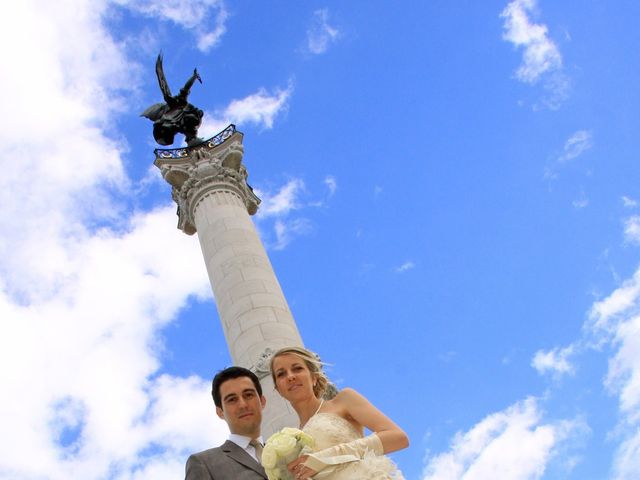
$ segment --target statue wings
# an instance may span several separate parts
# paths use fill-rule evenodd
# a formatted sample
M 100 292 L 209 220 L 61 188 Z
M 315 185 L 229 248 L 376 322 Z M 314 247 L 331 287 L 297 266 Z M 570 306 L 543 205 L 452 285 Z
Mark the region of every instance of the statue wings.
M 166 111 L 168 107 L 166 103 L 156 103 L 145 110 L 141 114 L 141 116 L 145 117 L 153 121 L 159 120 Z
M 171 92 L 163 70 L 163 63 L 162 65 L 163 58 L 162 53 L 159 53 L 156 63 L 156 72 L 160 88 L 162 92 L 164 99 L 168 104 L 172 96 Z
M 156 63 L 156 72 L 160 88 L 166 103 L 157 103 L 147 108 L 141 115 L 153 121 L 159 120 L 166 111 L 171 107 L 167 106 L 174 103 L 172 97 L 169 85 L 164 74 L 162 62 L 163 60 L 162 52 L 158 56 Z

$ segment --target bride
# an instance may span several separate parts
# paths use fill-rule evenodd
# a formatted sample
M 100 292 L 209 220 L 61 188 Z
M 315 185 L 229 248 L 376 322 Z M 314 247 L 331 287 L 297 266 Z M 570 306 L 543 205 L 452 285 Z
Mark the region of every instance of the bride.
M 359 393 L 349 388 L 342 389 L 334 398 L 327 400 L 321 399 L 330 383 L 322 370 L 322 365 L 316 355 L 305 349 L 297 347 L 286 347 L 276 352 L 271 359 L 271 373 L 278 393 L 291 403 L 300 420 L 301 429 L 314 438 L 315 444 L 313 453 L 301 456 L 287 466 L 296 479 L 357 480 L 402 480 L 403 476 L 392 461 L 383 454 L 407 448 L 409 438 L 403 431 Z M 364 427 L 374 433 L 364 437 Z

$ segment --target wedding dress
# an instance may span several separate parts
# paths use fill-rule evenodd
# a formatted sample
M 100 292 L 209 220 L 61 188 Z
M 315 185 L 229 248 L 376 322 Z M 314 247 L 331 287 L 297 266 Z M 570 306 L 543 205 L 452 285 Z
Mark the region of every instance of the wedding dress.
M 335 457 L 337 465 L 333 465 L 322 470 L 312 478 L 326 480 L 404 480 L 402 474 L 388 457 L 380 455 L 368 450 L 360 460 L 343 463 L 339 463 L 339 458 Z M 317 413 L 309 419 L 302 430 L 314 438 L 315 444 L 314 451 L 318 452 L 322 450 L 339 444 L 346 443 L 363 438 L 362 433 L 355 428 L 349 421 L 333 413 Z

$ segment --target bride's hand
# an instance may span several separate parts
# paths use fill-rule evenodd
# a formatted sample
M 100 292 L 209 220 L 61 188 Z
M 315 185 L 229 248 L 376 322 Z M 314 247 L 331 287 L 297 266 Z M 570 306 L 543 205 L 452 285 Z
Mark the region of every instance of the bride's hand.
M 317 472 L 305 466 L 304 463 L 307 459 L 309 455 L 302 455 L 287 465 L 287 467 L 290 473 L 295 476 L 296 479 L 301 480 L 305 480 L 313 477 Z

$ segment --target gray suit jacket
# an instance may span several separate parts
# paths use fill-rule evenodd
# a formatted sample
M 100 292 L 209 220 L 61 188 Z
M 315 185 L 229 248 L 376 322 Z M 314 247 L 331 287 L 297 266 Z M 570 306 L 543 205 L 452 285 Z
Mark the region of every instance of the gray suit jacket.
M 257 463 L 249 454 L 233 442 L 227 440 L 222 446 L 210 449 L 190 456 L 186 465 L 186 475 L 185 480 L 263 480 L 268 478 L 262 466 Z

